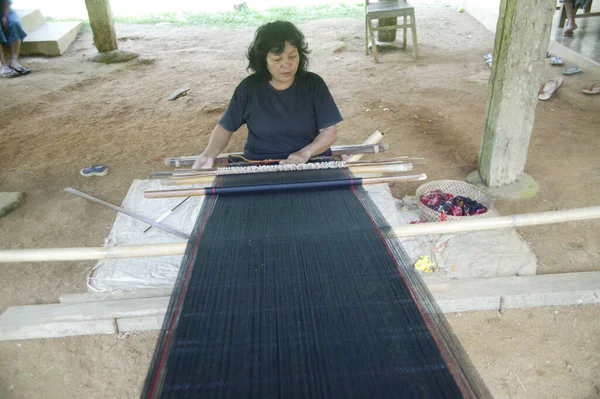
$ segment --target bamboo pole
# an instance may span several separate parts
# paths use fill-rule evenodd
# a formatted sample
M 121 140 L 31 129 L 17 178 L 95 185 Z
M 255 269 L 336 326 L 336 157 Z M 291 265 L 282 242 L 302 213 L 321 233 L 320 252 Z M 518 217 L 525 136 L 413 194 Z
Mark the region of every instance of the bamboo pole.
M 424 235 L 433 235 L 501 229 L 596 219 L 600 219 L 600 206 L 591 207 L 499 217 L 487 217 L 474 220 L 446 222 L 437 222 L 393 227 L 392 230 L 397 237 L 404 237 Z M 119 246 L 104 248 L 64 248 L 0 250 L 0 263 L 59 261 L 85 260 L 112 258 L 146 257 L 176 255 L 184 255 L 186 248 L 187 242 L 155 244 L 128 246 Z
M 51 248 L 29 249 L 0 250 L 0 263 L 34 262 L 92 260 L 114 258 L 122 258 L 145 257 L 178 255 L 184 254 L 188 241 L 176 243 L 123 246 L 80 248 Z
M 165 198 L 232 194 L 252 193 L 261 192 L 271 192 L 315 188 L 344 187 L 350 186 L 387 183 L 425 180 L 428 177 L 424 174 L 418 175 L 362 178 L 353 178 L 336 180 L 294 183 L 242 186 L 220 187 L 213 187 L 186 189 L 170 190 L 153 190 L 144 192 L 144 198 Z
M 365 144 L 376 144 L 380 142 L 383 137 L 384 134 L 377 130 L 368 138 L 362 143 Z M 351 162 L 355 162 L 360 160 L 364 155 L 365 154 L 354 154 L 349 157 L 346 161 Z
M 393 227 L 394 235 L 398 237 L 404 237 L 424 235 L 434 235 L 489 230 L 548 224 L 559 223 L 600 218 L 600 206 L 595 207 L 581 208 L 568 210 L 534 213 L 500 217 L 484 217 L 471 220 L 446 222 L 435 222 Z
M 361 144 L 355 145 L 346 145 L 332 146 L 331 148 L 333 155 L 348 155 L 364 153 L 375 154 L 389 150 L 389 145 L 384 143 L 382 144 L 371 144 L 365 145 Z M 185 157 L 165 158 L 165 165 L 175 167 L 187 166 L 192 165 L 199 156 L 183 156 Z M 238 152 L 234 153 L 222 154 L 215 159 L 215 164 L 223 164 L 227 162 L 227 157 L 230 155 L 241 155 L 244 153 Z
M 355 175 L 377 173 L 389 173 L 406 172 L 414 169 L 411 163 L 399 163 L 356 164 L 358 166 L 351 166 L 347 169 Z M 166 180 L 162 180 L 161 184 L 167 186 L 176 185 L 208 184 L 213 182 L 214 177 L 220 175 L 219 171 L 208 171 L 206 175 L 180 175 L 174 176 Z M 244 167 L 228 168 L 233 172 L 240 172 L 230 174 L 253 174 L 258 172 L 252 172 L 263 168 L 265 172 L 259 172 L 260 173 L 278 172 L 276 165 L 275 167 Z M 285 168 L 282 172 L 285 173 Z M 223 175 L 228 174 L 223 172 Z

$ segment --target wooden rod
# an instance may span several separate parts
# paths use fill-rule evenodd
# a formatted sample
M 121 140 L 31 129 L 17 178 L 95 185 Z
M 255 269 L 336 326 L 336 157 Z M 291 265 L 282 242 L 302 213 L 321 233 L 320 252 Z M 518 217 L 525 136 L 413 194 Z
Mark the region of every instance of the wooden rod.
M 264 192 L 274 192 L 292 190 L 297 190 L 315 188 L 322 188 L 343 187 L 360 185 L 388 183 L 425 180 L 428 177 L 424 174 L 419 175 L 397 176 L 385 177 L 357 178 L 323 181 L 259 185 L 224 187 L 210 187 L 195 189 L 159 190 L 145 191 L 144 198 L 165 198 L 195 196 L 222 195 Z
M 34 262 L 57 261 L 66 261 L 89 260 L 111 258 L 123 258 L 144 257 L 161 256 L 180 255 L 185 253 L 187 242 L 182 242 L 178 243 L 156 244 L 125 246 L 100 247 L 82 248 L 51 248 L 29 249 L 0 250 L 0 263 Z
M 233 169 L 234 167 L 241 170 L 237 163 L 235 166 L 221 167 L 215 167 L 207 169 L 186 169 L 182 168 L 171 171 L 159 171 L 151 172 L 151 176 L 154 178 L 159 178 L 163 177 L 170 178 L 192 177 L 199 176 L 213 176 L 218 175 L 220 170 L 224 169 Z M 317 163 L 339 163 L 344 162 L 347 167 L 360 166 L 392 164 L 410 163 L 414 160 L 420 161 L 424 158 L 409 158 L 407 155 L 402 157 L 386 158 L 377 159 L 366 161 L 348 162 L 350 161 L 332 161 L 312 162 L 310 165 Z M 257 167 L 270 166 L 279 166 L 275 164 L 271 165 L 266 164 L 264 165 L 259 164 L 257 165 L 246 165 L 249 166 Z
M 365 144 L 376 144 L 380 142 L 383 137 L 384 134 L 377 130 L 368 138 L 362 143 Z M 353 162 L 359 161 L 364 155 L 365 154 L 354 154 L 349 157 L 346 161 Z
M 151 219 L 107 202 L 99 199 L 75 189 L 71 188 L 65 188 L 65 191 L 100 204 L 127 215 L 135 219 L 140 220 L 150 225 L 172 234 L 184 239 L 189 239 L 189 235 L 177 230 L 154 221 Z
M 347 169 L 354 175 L 372 173 L 393 173 L 409 171 L 413 169 L 413 165 L 410 163 L 397 162 L 399 163 L 395 163 L 357 164 L 357 166 L 352 166 Z M 166 186 L 179 185 L 206 184 L 213 182 L 214 177 L 219 175 L 220 171 L 211 171 L 210 174 L 196 176 L 196 175 L 187 176 L 183 175 L 172 176 L 167 180 L 163 180 L 161 183 Z M 238 168 L 240 173 L 231 173 L 234 174 L 251 174 L 251 170 L 256 171 L 258 167 L 249 167 L 249 170 L 244 167 L 237 168 L 228 168 L 229 170 L 238 172 Z M 277 172 L 277 166 L 270 167 L 264 167 L 265 173 L 273 172 Z M 285 174 L 285 171 L 280 172 Z
M 426 223 L 393 227 L 394 234 L 398 237 L 403 237 L 425 235 L 434 235 L 489 230 L 548 224 L 600 218 L 600 206 L 595 207 L 581 208 L 569 210 L 556 211 L 536 213 L 499 217 L 484 217 L 470 220 L 446 222 L 438 222 Z
M 371 144 L 365 145 L 361 144 L 355 145 L 346 145 L 332 146 L 331 148 L 333 155 L 348 155 L 366 153 L 375 154 L 389 150 L 389 145 L 384 143 L 385 144 Z M 176 167 L 187 166 L 192 165 L 199 156 L 183 156 L 185 157 L 165 158 L 165 163 L 167 166 Z M 230 155 L 241 155 L 244 153 L 238 152 L 234 153 L 222 154 L 215 159 L 215 164 L 222 164 L 227 162 L 227 157 Z
M 392 230 L 397 237 L 403 237 L 425 235 L 432 235 L 501 229 L 536 225 L 560 223 L 585 220 L 600 219 L 600 206 L 517 215 L 510 216 L 490 217 L 463 221 L 426 223 L 392 227 Z M 128 246 L 117 246 L 105 248 L 64 248 L 0 250 L 0 263 L 59 261 L 85 260 L 112 258 L 146 257 L 176 255 L 181 255 L 185 253 L 187 242 L 155 244 Z

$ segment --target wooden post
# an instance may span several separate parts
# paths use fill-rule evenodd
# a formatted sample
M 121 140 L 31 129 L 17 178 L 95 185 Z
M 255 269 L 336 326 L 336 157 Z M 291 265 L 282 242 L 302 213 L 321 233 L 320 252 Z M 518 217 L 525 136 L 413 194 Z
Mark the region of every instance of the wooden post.
M 118 49 L 113 19 L 111 10 L 109 0 L 85 0 L 85 2 L 93 35 L 94 44 L 100 53 L 117 50 Z
M 484 134 L 479 153 L 479 173 L 484 183 L 490 187 L 497 187 L 513 183 L 520 179 L 524 171 L 531 136 L 545 56 L 548 46 L 553 14 L 556 6 L 556 0 L 501 0 L 493 57 L 493 64 L 486 107 Z
M 397 30 L 384 30 L 377 32 L 377 37 L 380 42 L 389 42 L 393 43 L 396 39 Z M 392 17 L 390 18 L 382 18 L 378 20 L 378 26 L 382 27 L 385 26 L 392 26 L 397 25 L 397 17 Z M 378 0 L 381 1 L 395 1 L 393 0 Z

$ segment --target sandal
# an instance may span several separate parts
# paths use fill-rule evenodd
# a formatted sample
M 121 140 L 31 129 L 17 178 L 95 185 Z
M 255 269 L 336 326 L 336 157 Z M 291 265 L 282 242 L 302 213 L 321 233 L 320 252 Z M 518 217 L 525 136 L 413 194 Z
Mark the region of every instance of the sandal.
M 584 72 L 577 66 L 573 65 L 570 65 L 566 67 L 566 68 L 562 73 L 563 75 L 567 75 L 567 76 L 576 74 Z
M 591 95 L 598 94 L 600 93 L 600 83 L 595 83 L 587 89 L 583 89 L 582 91 L 583 93 Z
M 550 99 L 556 90 L 562 85 L 563 81 L 562 75 L 548 81 L 541 85 L 538 97 L 538 99 L 544 101 Z

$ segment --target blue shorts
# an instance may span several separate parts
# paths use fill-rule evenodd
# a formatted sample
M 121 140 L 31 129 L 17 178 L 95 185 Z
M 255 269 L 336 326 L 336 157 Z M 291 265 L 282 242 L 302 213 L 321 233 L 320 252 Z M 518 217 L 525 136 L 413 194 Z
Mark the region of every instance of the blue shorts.
M 11 10 L 8 16 L 8 25 L 7 29 L 0 28 L 0 43 L 5 46 L 12 42 L 16 40 L 20 40 L 24 39 L 27 35 L 22 27 L 20 18 L 14 10 Z

